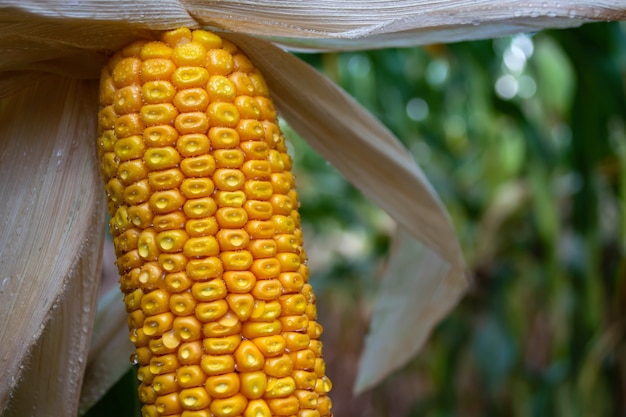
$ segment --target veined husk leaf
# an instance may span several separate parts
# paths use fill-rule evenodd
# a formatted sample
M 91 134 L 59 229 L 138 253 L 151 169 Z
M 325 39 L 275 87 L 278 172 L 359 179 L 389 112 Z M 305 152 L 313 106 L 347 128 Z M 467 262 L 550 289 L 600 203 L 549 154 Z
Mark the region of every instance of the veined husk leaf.
M 92 115 L 96 112 L 95 83 L 59 77 L 49 77 L 34 81 L 30 86 L 0 101 L 0 214 L 0 315 L 3 319 L 0 325 L 0 409 L 14 416 L 70 416 L 75 414 L 94 314 L 99 273 L 104 218 L 103 189 L 97 175 L 93 139 L 96 133 Z
M 391 260 L 397 271 L 407 274 L 399 279 L 382 280 L 382 293 L 408 291 L 410 296 L 396 299 L 395 308 L 401 311 L 423 312 L 408 326 L 372 326 L 359 371 L 357 392 L 374 385 L 413 356 L 421 345 L 432 327 L 455 305 L 467 286 L 463 271 L 463 259 L 456 235 L 446 211 L 424 175 L 402 144 L 376 119 L 333 83 L 297 58 L 264 41 L 242 35 L 233 35 L 229 37 L 254 60 L 264 74 L 282 116 L 318 152 L 369 198 L 389 213 L 398 223 L 401 230 L 413 238 L 403 240 L 403 249 L 394 253 L 402 255 L 401 260 Z M 408 344 L 399 345 L 394 355 L 380 355 L 381 343 L 403 338 Z M 415 258 L 404 256 L 405 251 L 420 248 Z M 420 287 L 434 292 L 409 292 Z
M 324 50 L 342 50 L 371 49 L 385 47 L 401 47 L 499 37 L 522 32 L 533 32 L 547 28 L 562 28 L 578 26 L 586 21 L 626 20 L 626 5 L 623 0 L 603 0 L 599 1 L 581 0 L 556 1 L 534 0 L 523 2 L 516 0 L 350 0 L 340 1 L 314 0 L 303 2 L 288 0 L 254 0 L 232 1 L 181 0 L 190 14 L 203 25 L 215 26 L 235 32 L 264 37 L 293 49 L 317 51 Z
M 520 32 L 532 32 L 547 28 L 561 28 L 577 26 L 585 22 L 626 19 L 626 6 L 623 0 L 568 0 L 538 0 L 522 2 L 515 0 L 353 0 L 339 1 L 317 0 L 306 1 L 284 0 L 215 0 L 142 0 L 131 2 L 124 0 L 85 0 L 78 3 L 61 0 L 10 0 L 0 3 L 0 51 L 4 57 L 0 64 L 0 71 L 21 69 L 51 71 L 79 77 L 97 77 L 103 60 L 102 51 L 114 50 L 137 38 L 154 38 L 153 32 L 183 26 L 195 28 L 201 26 L 262 37 L 293 49 L 315 51 L 368 49 L 396 46 L 409 46 L 497 37 Z
M 129 355 L 135 350 L 129 339 L 127 323 L 127 315 L 122 296 L 118 287 L 114 286 L 104 293 L 99 302 L 84 378 L 84 383 L 80 394 L 79 415 L 85 414 L 107 391 L 113 385 L 127 372 L 130 367 Z

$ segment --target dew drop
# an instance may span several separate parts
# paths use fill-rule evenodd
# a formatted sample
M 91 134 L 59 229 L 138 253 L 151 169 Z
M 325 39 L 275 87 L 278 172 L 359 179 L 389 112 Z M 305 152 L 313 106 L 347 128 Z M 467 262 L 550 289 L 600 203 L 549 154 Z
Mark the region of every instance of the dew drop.
M 190 407 L 194 406 L 197 402 L 197 398 L 193 396 L 187 396 L 189 397 L 185 397 L 182 401 L 185 406 Z
M 169 250 L 173 248 L 175 243 L 173 238 L 169 237 L 164 237 L 160 242 L 160 246 L 165 250 Z
M 139 255 L 144 258 L 148 256 L 149 254 L 149 249 L 147 244 L 141 244 L 138 249 Z M 144 283 L 147 281 L 141 281 L 141 274 L 139 280 Z M 135 219 L 140 220 L 137 216 Z

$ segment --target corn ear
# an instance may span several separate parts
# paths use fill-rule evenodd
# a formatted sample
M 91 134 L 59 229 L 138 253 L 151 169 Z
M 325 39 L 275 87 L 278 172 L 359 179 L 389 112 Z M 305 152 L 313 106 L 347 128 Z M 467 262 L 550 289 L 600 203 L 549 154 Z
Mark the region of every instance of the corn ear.
M 331 416 L 330 381 L 326 375 L 315 302 L 306 264 L 291 162 L 264 79 L 248 58 L 231 43 L 210 32 L 183 28 L 163 33 L 159 41 L 136 41 L 115 54 L 101 73 L 98 148 L 110 216 L 110 231 L 114 238 L 121 286 L 128 315 L 130 338 L 137 348 L 130 360 L 138 366 L 139 390 L 143 416 L 221 417 L 230 416 L 259 417 L 281 416 L 316 417 Z

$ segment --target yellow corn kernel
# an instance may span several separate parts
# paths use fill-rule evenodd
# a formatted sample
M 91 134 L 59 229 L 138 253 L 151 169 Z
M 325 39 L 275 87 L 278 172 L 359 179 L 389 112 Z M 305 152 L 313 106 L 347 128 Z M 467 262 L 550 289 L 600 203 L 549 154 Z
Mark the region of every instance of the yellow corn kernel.
M 249 241 L 249 237 L 245 230 L 241 229 L 223 229 L 216 233 L 217 240 L 219 244 L 221 250 L 225 251 L 229 251 L 242 249 L 248 246 Z
M 203 346 L 208 354 L 213 354 L 217 355 L 222 354 L 229 354 L 233 353 L 241 341 L 241 337 L 238 333 L 233 335 L 228 335 L 224 337 L 208 337 L 203 340 Z
M 206 66 L 210 70 L 211 74 L 226 75 L 232 71 L 233 67 L 233 58 L 231 54 L 227 51 L 222 49 L 211 49 L 207 55 L 207 59 Z
M 306 390 L 295 390 L 294 395 L 299 399 L 301 409 L 313 409 L 317 408 L 319 395 L 317 393 Z
M 253 261 L 252 256 L 248 251 L 242 250 L 237 251 L 221 251 L 220 256 L 224 265 L 224 269 L 227 271 L 240 271 L 247 270 L 251 265 Z
M 222 75 L 212 75 L 209 80 L 206 87 L 209 97 L 212 102 L 217 101 L 232 102 L 236 96 L 236 88 L 233 82 L 224 76 Z
M 149 386 L 142 384 L 139 387 L 138 392 L 140 400 L 145 404 L 154 404 L 156 398 L 156 394 L 152 386 Z M 154 408 L 154 414 L 149 415 L 157 417 L 161 415 L 156 413 L 156 406 Z M 148 406 L 144 406 L 144 410 L 145 408 L 151 409 L 152 407 Z
M 249 339 L 253 339 L 257 337 L 266 336 L 270 336 L 275 335 L 280 333 L 281 329 L 281 324 L 279 320 L 275 320 L 271 322 L 247 322 L 243 323 L 241 331 L 243 336 Z
M 284 398 L 280 398 L 272 399 L 267 400 L 268 405 L 273 414 L 279 416 L 289 416 L 293 415 L 297 413 L 299 408 L 299 403 L 298 399 L 293 395 Z
M 150 170 L 162 170 L 170 168 L 176 168 L 181 160 L 181 156 L 175 148 L 168 146 L 167 147 L 149 148 L 144 155 L 144 161 Z
M 272 204 L 266 201 L 252 200 L 247 200 L 244 204 L 244 208 L 248 214 L 248 218 L 252 220 L 266 220 L 270 219 L 273 214 L 273 209 Z
M 221 299 L 216 301 L 208 302 L 198 303 L 195 308 L 195 315 L 200 321 L 205 322 L 214 321 L 218 319 L 224 315 L 228 310 L 228 304 L 225 300 Z
M 118 138 L 122 138 L 134 135 L 141 135 L 145 127 L 142 122 L 138 114 L 134 113 L 120 116 L 115 120 L 114 127 L 115 134 Z
M 305 313 L 307 306 L 306 300 L 302 294 L 288 294 L 280 297 L 279 301 L 281 305 L 283 315 L 297 315 Z
M 182 411 L 179 395 L 177 392 L 157 397 L 154 403 L 158 412 L 162 415 L 169 415 L 179 413 Z
M 178 114 L 178 112 L 174 105 L 169 103 L 160 103 L 156 104 L 147 104 L 142 107 L 140 113 L 143 123 L 149 126 L 164 124 L 171 124 Z
M 294 393 L 296 389 L 296 383 L 292 377 L 288 376 L 288 377 L 279 378 L 269 377 L 268 380 L 264 397 L 265 399 L 282 398 L 290 395 Z
M 174 392 L 178 390 L 178 385 L 176 381 L 176 373 L 171 373 L 155 376 L 153 380 L 152 385 L 157 395 L 161 395 L 168 394 Z
M 195 219 L 189 219 L 184 226 L 185 229 L 189 235 L 194 237 L 199 236 L 215 235 L 218 231 L 218 227 L 217 220 L 213 217 L 205 217 L 207 218 Z
M 250 220 L 246 225 L 245 230 L 250 234 L 251 238 L 256 239 L 267 239 L 272 237 L 275 231 L 274 224 L 270 221 L 266 221 Z
M 208 377 L 205 384 L 206 391 L 214 398 L 225 398 L 230 397 L 240 392 L 240 380 L 237 372 Z
M 179 397 L 182 407 L 186 410 L 200 410 L 205 408 L 209 405 L 211 400 L 206 390 L 202 387 L 195 387 L 181 390 Z
M 248 271 L 228 271 L 223 274 L 223 279 L 230 293 L 248 293 L 254 286 L 256 282 L 256 277 L 252 272 Z
M 149 183 L 153 190 L 162 190 L 171 189 L 179 187 L 182 182 L 184 178 L 183 173 L 177 168 L 173 168 L 162 171 L 153 172 L 149 174 Z
M 173 329 L 175 333 L 181 340 L 186 341 L 190 341 L 199 340 L 202 335 L 202 323 L 198 319 L 193 316 L 182 316 L 174 319 L 173 324 Z
M 275 279 L 264 279 L 256 282 L 254 287 L 251 292 L 251 293 L 256 299 L 261 300 L 269 301 L 276 300 L 282 293 L 282 286 L 279 280 Z M 290 331 L 286 328 L 285 330 Z
M 268 376 L 271 376 L 276 378 L 280 378 L 288 376 L 293 372 L 293 363 L 290 357 L 286 353 L 275 357 L 266 358 L 265 364 L 263 370 Z
M 202 155 L 206 155 L 210 149 L 210 143 L 208 138 L 205 134 L 199 133 L 192 134 L 182 135 L 178 140 L 176 144 L 178 150 L 183 157 L 186 157 Z
M 265 279 L 276 278 L 280 274 L 281 270 L 281 265 L 279 261 L 274 257 L 265 257 L 267 258 L 258 259 L 254 260 L 252 265 L 250 269 L 259 279 Z M 268 240 L 266 239 L 258 239 L 261 240 Z
M 209 131 L 208 135 L 211 141 L 212 146 L 216 149 L 231 149 L 236 147 L 240 145 L 240 139 L 239 135 L 236 130 L 231 128 L 216 126 L 212 126 Z M 242 147 L 242 150 L 246 151 Z
M 148 317 L 143 324 L 143 330 L 146 335 L 151 336 L 157 336 L 162 334 L 171 328 L 173 321 L 173 315 L 168 312 L 163 313 Z
M 198 155 L 200 156 L 186 158 L 181 162 L 180 167 L 184 174 L 190 177 L 205 177 L 211 175 L 215 168 L 215 162 L 213 158 L 209 155 Z
M 176 67 L 170 59 L 155 58 L 145 60 L 141 65 L 141 77 L 142 81 L 147 82 L 158 80 L 169 80 Z
M 197 281 L 203 281 L 219 277 L 223 271 L 223 266 L 220 259 L 216 257 L 209 257 L 205 258 L 190 260 L 186 267 L 186 271 L 189 277 L 190 278 Z M 224 285 L 218 280 L 213 280 L 211 284 L 196 286 L 192 291 L 197 298 L 198 295 L 193 292 L 202 292 L 201 296 L 208 297 L 216 297 L 215 299 L 223 298 L 225 291 Z M 201 301 L 212 301 L 210 300 L 198 300 Z
M 253 311 L 255 303 L 254 297 L 250 293 L 241 294 L 232 293 L 226 296 L 226 300 L 229 306 L 232 311 L 242 322 L 249 319 Z
M 247 406 L 244 412 L 243 417 L 272 417 L 270 409 L 265 401 L 261 399 L 256 399 L 258 400 L 253 400 L 249 401 Z
M 192 281 L 188 278 L 186 273 L 182 272 L 167 274 L 164 279 L 164 284 L 166 289 L 173 293 L 177 293 L 185 291 L 192 286 Z
M 107 197 L 121 286 L 128 314 L 129 336 L 136 348 L 132 361 L 138 365 L 143 416 L 202 417 L 331 417 L 331 404 L 326 394 L 332 388 L 325 372 L 316 306 L 307 268 L 291 161 L 264 78 L 235 45 L 208 31 L 182 28 L 162 33 L 160 41 L 135 41 L 113 56 L 102 72 L 97 134 L 98 154 Z
M 250 317 L 250 321 L 259 321 L 268 322 L 272 321 L 276 319 L 280 316 L 281 312 L 281 308 L 280 304 L 276 301 L 271 301 L 255 300 L 254 307 L 253 311 Z
M 246 196 L 243 191 L 237 190 L 239 191 L 217 191 L 214 196 L 219 207 L 241 208 L 246 200 Z M 243 214 L 247 216 L 246 212 Z
M 153 315 L 166 312 L 169 310 L 169 299 L 170 297 L 168 292 L 163 290 L 157 290 L 148 293 L 143 296 L 141 300 L 141 307 L 143 311 L 146 315 Z
M 140 84 L 141 66 L 143 62 L 139 59 L 132 57 L 131 57 L 120 60 L 115 66 L 111 75 L 116 88 L 120 88 L 132 85 Z
M 232 128 L 238 125 L 240 117 L 238 110 L 232 103 L 224 102 L 213 102 L 208 106 L 207 113 L 211 126 L 222 127 L 228 127 Z
M 191 238 L 186 241 L 183 249 L 183 253 L 187 256 L 191 258 L 202 257 L 208 257 L 218 255 L 219 249 L 216 239 L 212 236 L 207 236 L 203 237 L 199 237 Z
M 309 349 L 304 349 L 299 351 L 291 352 L 289 355 L 291 358 L 294 365 L 294 369 L 300 370 L 313 371 L 315 368 L 316 355 Z
M 216 322 L 211 322 L 204 324 L 203 329 L 203 333 L 206 338 L 211 338 L 238 335 L 241 331 L 242 326 L 240 321 L 238 320 L 235 322 L 224 322 L 220 321 Z M 223 317 L 219 320 L 221 320 L 225 317 Z M 225 316 L 229 315 L 227 313 Z
M 176 370 L 176 378 L 181 388 L 189 388 L 201 386 L 204 384 L 207 378 L 206 374 L 204 373 L 199 365 L 189 365 L 185 366 L 182 366 Z
M 207 355 L 203 356 L 200 365 L 203 371 L 209 376 L 226 374 L 227 373 L 234 372 L 235 368 L 235 363 L 233 355 L 227 354 L 222 355 Z
M 179 136 L 177 131 L 171 126 L 167 125 L 159 125 L 157 126 L 147 127 L 143 133 L 143 139 L 147 146 L 152 147 L 162 147 L 167 146 L 174 145 Z
M 239 207 L 222 207 L 217 210 L 216 215 L 216 220 L 220 228 L 225 229 L 239 229 L 245 226 L 248 220 L 247 214 L 245 210 Z
M 190 365 L 199 363 L 202 357 L 205 353 L 203 349 L 202 344 L 200 340 L 194 340 L 196 341 L 186 342 L 181 344 L 179 348 L 177 358 L 181 364 Z
M 276 336 L 261 337 L 253 339 L 252 341 L 259 349 L 265 357 L 273 357 L 281 354 L 285 351 L 286 343 L 284 337 L 281 335 L 274 335 Z
M 181 254 L 173 253 L 168 253 L 159 255 L 158 262 L 166 272 L 178 272 L 184 270 L 187 263 L 187 258 Z
M 115 143 L 114 148 L 114 152 L 116 157 L 121 161 L 125 161 L 133 159 L 141 158 L 145 151 L 145 147 L 141 136 L 137 135 L 131 136 L 120 139 Z
M 214 413 L 216 417 L 234 417 L 240 415 L 243 411 L 247 405 L 247 398 L 241 394 L 238 393 L 231 397 L 222 399 L 216 399 L 211 402 L 210 406 L 210 410 Z
M 181 230 L 167 230 L 169 231 L 160 232 L 157 236 L 156 240 L 159 247 L 161 251 L 168 252 L 178 252 L 182 250 L 183 246 L 189 237 L 185 231 Z
M 171 76 L 171 80 L 175 87 L 179 89 L 202 87 L 206 84 L 209 78 L 209 72 L 205 68 L 194 66 L 184 67 L 177 68 Z
M 185 227 L 185 223 L 186 219 L 184 215 L 179 211 L 174 211 L 169 213 L 160 215 L 155 215 L 153 218 L 153 226 L 156 231 L 165 231 L 175 229 L 180 229 Z
M 249 372 L 239 373 L 241 392 L 245 397 L 251 400 L 261 398 L 265 392 L 267 384 L 267 377 L 266 373 L 261 371 L 255 372 Z
M 185 197 L 192 199 L 210 197 L 214 190 L 214 183 L 208 178 L 187 178 L 182 182 L 180 189 Z
M 271 239 L 256 239 L 248 244 L 247 249 L 252 255 L 255 260 L 270 258 L 276 255 L 277 247 L 276 243 Z M 253 265 L 254 268 L 254 262 Z
M 265 362 L 265 357 L 255 344 L 248 340 L 243 340 L 238 347 L 234 354 L 236 364 L 238 372 L 249 372 L 261 370 Z
M 135 159 L 120 163 L 117 169 L 117 173 L 118 177 L 124 185 L 129 185 L 133 183 L 144 179 L 148 177 L 148 172 L 147 168 L 144 163 L 141 159 Z
M 227 290 L 224 282 L 220 279 L 214 279 L 209 281 L 203 282 L 198 282 L 192 285 L 192 293 L 196 300 L 203 302 L 212 301 L 224 298 L 227 294 Z
M 295 332 L 284 332 L 283 337 L 285 338 L 287 350 L 292 351 L 296 351 L 304 349 L 308 347 L 311 347 L 310 343 L 312 342 L 308 334 L 306 334 Z M 311 349 L 315 352 L 315 349 Z
M 165 354 L 167 355 L 155 356 L 150 360 L 150 372 L 155 375 L 159 375 L 174 372 L 179 368 L 179 362 L 174 354 Z
M 207 131 L 209 125 L 209 121 L 206 115 L 202 112 L 196 111 L 197 112 L 182 113 L 177 116 L 175 120 L 175 126 L 178 132 L 183 134 L 200 133 Z
M 198 219 L 205 218 L 214 214 L 217 209 L 216 203 L 213 199 L 208 197 L 203 198 L 191 199 L 185 202 L 183 209 L 184 212 L 187 217 L 193 219 Z
M 250 95 L 254 94 L 254 86 L 249 78 L 247 74 L 239 71 L 232 73 L 229 77 L 236 87 L 237 93 L 239 95 Z

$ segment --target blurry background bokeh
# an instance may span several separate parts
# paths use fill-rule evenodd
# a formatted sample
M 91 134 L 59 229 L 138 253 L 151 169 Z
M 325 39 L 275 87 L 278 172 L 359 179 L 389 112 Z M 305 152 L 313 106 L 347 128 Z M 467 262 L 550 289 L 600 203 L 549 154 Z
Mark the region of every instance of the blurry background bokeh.
M 597 23 L 570 30 L 550 31 L 491 40 L 405 49 L 374 50 L 355 53 L 300 55 L 302 59 L 320 69 L 387 125 L 410 150 L 447 206 L 463 246 L 472 287 L 457 308 L 437 328 L 418 357 L 374 389 L 355 397 L 352 392 L 358 361 L 394 225 L 386 215 L 368 201 L 286 126 L 285 131 L 291 142 L 313 284 L 316 290 L 328 373 L 334 384 L 332 395 L 336 417 L 395 417 L 626 416 L 626 190 L 626 25 L 622 23 Z M 88 416 L 139 416 L 132 370 L 89 412 Z

